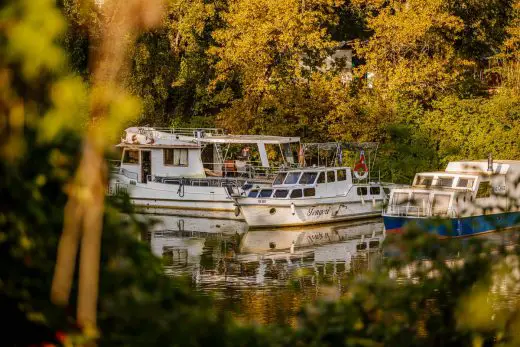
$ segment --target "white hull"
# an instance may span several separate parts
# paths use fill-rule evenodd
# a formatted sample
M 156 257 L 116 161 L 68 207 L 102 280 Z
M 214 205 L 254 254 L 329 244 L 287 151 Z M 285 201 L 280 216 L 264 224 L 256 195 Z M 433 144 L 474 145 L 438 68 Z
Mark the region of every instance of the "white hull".
M 124 179 L 120 178 L 118 183 L 116 178 L 110 182 L 109 194 L 114 194 L 121 190 L 128 193 L 133 204 L 140 213 L 192 216 L 210 218 L 220 218 L 238 220 L 245 220 L 235 207 L 235 202 L 229 195 L 225 187 L 191 186 L 186 185 L 180 186 L 177 184 L 169 184 L 154 182 L 130 184 L 124 183 Z
M 272 227 L 285 227 L 307 225 L 362 219 L 380 216 L 382 211 L 382 201 L 371 200 L 354 202 L 336 198 L 311 199 L 295 201 L 286 200 L 279 203 L 272 201 L 268 204 L 240 204 L 240 210 L 249 226 L 257 228 Z

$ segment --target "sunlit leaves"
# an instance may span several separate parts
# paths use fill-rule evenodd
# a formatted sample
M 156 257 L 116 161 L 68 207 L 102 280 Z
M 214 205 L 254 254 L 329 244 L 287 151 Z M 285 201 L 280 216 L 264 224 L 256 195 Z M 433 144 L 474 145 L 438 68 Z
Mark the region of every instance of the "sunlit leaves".
M 65 23 L 58 9 L 56 9 L 53 0 L 21 0 L 16 2 L 11 3 L 10 6 L 4 7 L 0 13 L 0 28 L 5 31 L 8 42 L 5 53 L 9 60 L 20 62 L 22 66 L 22 71 L 26 78 L 32 79 L 42 72 L 46 70 L 56 71 L 63 67 L 65 57 L 61 49 L 57 43 L 58 36 L 64 32 L 65 27 Z
M 77 77 L 68 77 L 58 81 L 54 85 L 50 87 L 50 96 L 53 106 L 41 120 L 39 126 L 39 130 L 38 134 L 43 141 L 50 141 L 63 132 L 72 130 L 79 131 L 86 129 L 88 118 L 88 93 L 85 85 L 81 78 Z
M 425 1 L 413 0 L 404 2 L 398 1 L 378 4 L 376 14 L 368 19 L 368 26 L 374 33 L 367 42 L 358 42 L 358 53 L 368 62 L 361 69 L 363 73 L 369 72 L 375 74 L 374 85 L 380 93 L 391 96 L 400 95 L 407 95 L 427 100 L 452 87 L 460 80 L 462 73 L 472 64 L 457 54 L 455 43 L 462 34 L 464 27 L 462 19 L 449 13 L 446 0 L 431 0 Z

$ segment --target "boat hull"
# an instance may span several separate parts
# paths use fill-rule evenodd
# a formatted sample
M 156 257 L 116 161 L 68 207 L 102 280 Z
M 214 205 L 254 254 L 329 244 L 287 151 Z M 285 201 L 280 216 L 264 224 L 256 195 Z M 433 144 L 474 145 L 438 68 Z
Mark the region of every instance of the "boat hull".
M 407 227 L 415 226 L 429 233 L 437 235 L 441 237 L 458 237 L 471 236 L 500 230 L 520 228 L 520 211 L 511 212 L 461 217 L 435 219 L 409 216 L 397 216 L 383 215 L 385 229 L 387 233 L 401 233 L 405 231 Z
M 381 216 L 381 204 L 369 202 L 339 202 L 333 203 L 316 203 L 290 206 L 292 204 L 274 204 L 258 205 L 240 204 L 240 210 L 246 221 L 249 226 L 255 228 L 267 228 L 286 227 L 308 225 L 339 222 L 340 221 L 357 220 Z
M 234 201 L 224 187 L 190 186 L 180 186 L 176 184 L 165 184 L 152 182 L 143 184 L 139 183 L 133 184 L 129 184 L 113 181 L 110 185 L 110 190 L 109 194 L 116 194 L 122 191 L 128 194 L 132 203 L 136 208 L 138 212 L 143 213 L 190 216 L 196 217 L 217 218 L 240 220 L 245 220 L 236 207 Z

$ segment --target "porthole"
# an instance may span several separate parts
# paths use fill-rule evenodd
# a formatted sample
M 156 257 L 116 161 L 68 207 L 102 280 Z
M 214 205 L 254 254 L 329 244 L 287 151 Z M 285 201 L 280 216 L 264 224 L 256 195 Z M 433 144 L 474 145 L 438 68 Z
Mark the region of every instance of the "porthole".
M 271 208 L 269 212 L 272 216 L 273 215 L 276 213 L 276 209 L 275 208 Z

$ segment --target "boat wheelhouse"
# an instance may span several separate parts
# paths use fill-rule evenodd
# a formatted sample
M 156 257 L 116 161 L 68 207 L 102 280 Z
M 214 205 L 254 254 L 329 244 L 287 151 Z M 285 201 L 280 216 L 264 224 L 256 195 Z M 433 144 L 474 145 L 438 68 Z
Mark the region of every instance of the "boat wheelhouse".
M 382 206 L 386 196 L 385 189 L 381 183 L 369 181 L 365 177 L 357 178 L 350 167 L 309 167 L 280 172 L 274 180 L 271 187 L 252 188 L 245 196 L 236 196 L 236 201 L 246 221 L 250 227 L 271 227 L 294 226 L 325 223 L 374 217 L 381 214 Z
M 520 176 L 520 161 L 500 160 L 493 161 L 490 157 L 488 160 L 450 162 L 444 172 L 425 172 L 416 174 L 411 187 L 395 189 L 391 191 L 389 203 L 383 214 L 385 227 L 388 232 L 401 232 L 406 225 L 413 223 L 424 230 L 442 236 L 468 236 L 493 231 L 499 229 L 513 228 L 520 226 L 520 211 L 519 206 L 520 190 L 518 186 L 518 180 Z
M 167 213 L 206 216 L 208 211 L 212 212 L 212 217 L 239 219 L 235 214 L 234 202 L 230 195 L 242 192 L 254 185 L 261 186 L 270 184 L 280 168 L 295 166 L 294 153 L 299 145 L 299 137 L 258 136 L 254 135 L 227 135 L 220 129 L 164 129 L 144 127 L 133 127 L 125 130 L 125 134 L 117 146 L 121 151 L 121 159 L 113 171 L 108 193 L 112 195 L 125 190 L 130 196 L 132 203 L 150 213 Z

